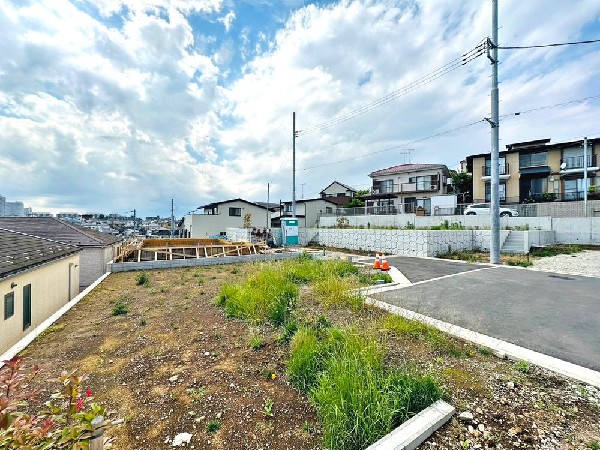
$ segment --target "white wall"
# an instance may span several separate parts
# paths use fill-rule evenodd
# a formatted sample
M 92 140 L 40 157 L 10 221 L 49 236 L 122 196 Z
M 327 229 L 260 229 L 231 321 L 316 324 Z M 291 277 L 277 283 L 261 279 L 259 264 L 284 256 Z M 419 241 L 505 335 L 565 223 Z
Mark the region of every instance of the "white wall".
M 343 216 L 348 220 L 349 226 L 356 227 L 360 226 L 367 227 L 390 227 L 407 228 L 407 222 L 417 228 L 422 228 L 434 226 L 438 226 L 446 220 L 451 224 L 458 223 L 462 226 L 469 228 L 473 228 L 486 229 L 490 228 L 490 216 L 467 216 L 463 215 L 441 216 L 415 216 L 415 214 L 402 214 L 398 215 L 375 215 L 353 216 Z M 501 217 L 500 222 L 501 228 L 512 227 L 529 225 L 530 230 L 536 229 L 549 230 L 552 228 L 552 219 L 549 217 Z M 319 227 L 332 227 L 337 225 L 338 217 L 321 217 L 319 223 Z
M 218 235 L 222 232 L 225 233 L 228 227 L 237 228 L 243 228 L 244 214 L 251 213 L 251 226 L 257 228 L 265 228 L 267 221 L 267 213 L 265 209 L 248 203 L 237 201 L 220 204 L 218 214 L 198 214 L 188 215 L 184 217 L 184 228 L 190 233 L 189 237 L 194 238 L 206 238 L 210 236 Z M 241 208 L 241 216 L 229 216 L 229 207 L 236 208 Z
M 592 218 L 552 218 L 552 226 L 555 232 L 557 243 L 572 244 L 593 244 L 600 245 L 600 217 Z

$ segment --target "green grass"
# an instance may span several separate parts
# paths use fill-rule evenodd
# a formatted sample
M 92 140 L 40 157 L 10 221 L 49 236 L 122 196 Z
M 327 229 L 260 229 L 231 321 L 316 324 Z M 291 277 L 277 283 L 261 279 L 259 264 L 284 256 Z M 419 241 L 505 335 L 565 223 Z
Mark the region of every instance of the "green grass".
M 301 256 L 300 258 L 283 262 L 258 265 L 256 271 L 240 284 L 227 284 L 222 287 L 215 303 L 224 308 L 227 316 L 246 319 L 256 323 L 270 322 L 277 326 L 286 323 L 295 307 L 299 294 L 298 285 L 311 283 L 315 285 L 316 298 L 327 306 L 336 306 L 347 305 L 357 308 L 363 304 L 362 296 L 349 291 L 358 286 L 358 268 L 348 261 L 338 260 L 316 260 L 309 256 Z
M 220 421 L 215 419 L 216 420 L 211 420 L 207 423 L 206 428 L 207 432 L 212 434 L 217 432 L 220 429 L 221 425 Z
M 275 325 L 281 325 L 286 321 L 298 297 L 298 287 L 285 276 L 285 272 L 272 264 L 263 268 L 251 276 L 243 284 L 227 284 L 223 286 L 216 300 L 217 304 L 223 307 L 228 316 L 246 319 L 256 322 L 265 322 L 269 321 Z
M 254 350 L 258 350 L 262 348 L 266 345 L 265 342 L 264 338 L 259 335 L 253 332 L 248 342 L 248 346 Z
M 129 308 L 127 303 L 124 299 L 120 298 L 113 303 L 112 311 L 112 315 L 114 316 L 123 315 L 127 314 L 129 312 Z
M 291 341 L 288 374 L 293 384 L 301 390 L 309 392 L 309 396 L 316 407 L 322 426 L 325 447 L 334 450 L 344 450 L 363 449 L 388 433 L 394 428 L 442 396 L 442 392 L 433 378 L 421 376 L 385 367 L 383 353 L 376 341 L 353 330 L 327 329 L 324 336 L 320 336 L 316 330 L 309 328 L 301 328 Z
M 136 285 L 140 286 L 149 287 L 150 285 L 150 279 L 148 273 L 144 271 L 141 271 L 136 277 Z
M 589 449 L 594 450 L 600 450 L 600 441 L 596 440 L 592 440 L 587 446 Z
M 547 257 L 554 256 L 562 254 L 571 254 L 580 252 L 584 249 L 582 247 L 575 245 L 550 245 L 539 248 L 532 249 L 531 254 L 532 256 L 541 257 Z
M 531 364 L 526 361 L 521 360 L 516 363 L 515 364 L 515 369 L 520 372 L 523 373 L 529 373 L 531 369 Z
M 444 353 L 450 354 L 454 356 L 459 357 L 463 355 L 462 351 L 450 340 L 446 334 L 432 327 L 417 321 L 409 320 L 402 317 L 390 314 L 384 317 L 381 324 L 382 328 L 390 332 L 399 338 L 420 339 L 425 341 L 435 350 Z

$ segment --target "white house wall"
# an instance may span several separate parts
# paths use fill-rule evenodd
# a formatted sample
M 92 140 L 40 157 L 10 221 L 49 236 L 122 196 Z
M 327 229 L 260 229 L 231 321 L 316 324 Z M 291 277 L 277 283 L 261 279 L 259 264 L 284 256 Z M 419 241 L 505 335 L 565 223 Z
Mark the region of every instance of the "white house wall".
M 267 211 L 263 208 L 243 202 L 231 202 L 218 205 L 218 214 L 197 214 L 185 216 L 184 221 L 184 228 L 190 233 L 189 237 L 194 238 L 204 238 L 225 233 L 227 228 L 243 228 L 244 214 L 251 213 L 251 226 L 257 228 L 265 228 L 267 221 Z M 234 208 L 241 208 L 241 216 L 229 216 L 229 207 Z
M 34 269 L 26 271 L 0 281 L 0 354 L 2 354 L 31 331 L 78 294 L 80 258 L 78 254 L 50 262 Z M 23 331 L 23 287 L 31 283 L 31 325 Z M 14 315 L 4 321 L 4 296 L 10 292 L 14 292 Z M 11 289 L 11 283 L 16 283 L 15 287 Z

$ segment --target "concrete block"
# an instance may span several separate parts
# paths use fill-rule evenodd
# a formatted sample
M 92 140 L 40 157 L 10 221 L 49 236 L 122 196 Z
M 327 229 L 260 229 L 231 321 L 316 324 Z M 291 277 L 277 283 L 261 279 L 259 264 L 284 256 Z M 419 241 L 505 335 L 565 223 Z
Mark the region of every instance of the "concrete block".
M 448 421 L 455 411 L 454 407 L 443 401 L 439 400 L 407 421 L 375 443 L 369 446 L 366 450 L 414 450 L 439 428 Z

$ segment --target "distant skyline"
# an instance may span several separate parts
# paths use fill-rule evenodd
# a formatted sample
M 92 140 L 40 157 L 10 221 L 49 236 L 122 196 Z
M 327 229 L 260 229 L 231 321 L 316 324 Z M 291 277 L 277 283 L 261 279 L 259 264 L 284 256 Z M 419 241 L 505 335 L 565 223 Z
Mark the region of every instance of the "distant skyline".
M 292 111 L 297 111 L 297 146 L 297 197 L 311 198 L 335 179 L 361 190 L 370 186 L 369 172 L 406 162 L 445 164 L 454 169 L 468 155 L 490 151 L 490 127 L 485 121 L 461 128 L 489 116 L 490 65 L 485 55 L 366 113 L 327 127 L 314 127 L 396 91 L 425 76 L 469 50 L 491 34 L 491 0 L 356 0 L 311 2 L 302 0 L 20 0 L 0 2 L 0 193 L 37 211 L 127 213 L 135 208 L 140 216 L 169 215 L 172 197 L 179 217 L 209 202 L 241 197 L 251 201 L 267 201 L 267 183 L 271 184 L 271 201 L 291 200 Z M 540 49 L 500 50 L 501 148 L 513 142 L 550 138 L 555 142 L 600 136 L 600 43 Z M 580 0 L 577 5 L 559 0 L 499 1 L 500 42 L 504 46 L 542 44 L 600 38 L 600 3 L 596 0 Z M 430 140 L 422 138 L 457 129 Z

